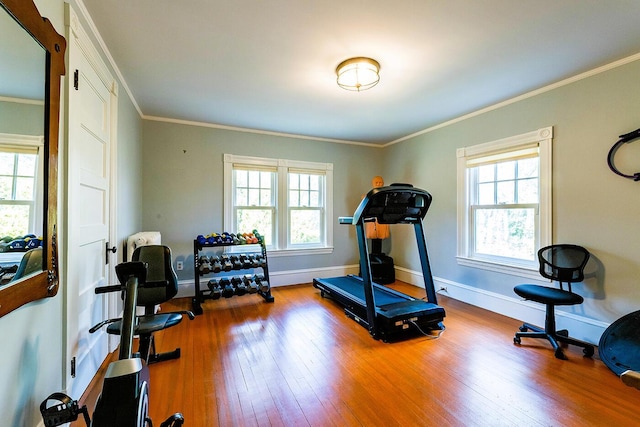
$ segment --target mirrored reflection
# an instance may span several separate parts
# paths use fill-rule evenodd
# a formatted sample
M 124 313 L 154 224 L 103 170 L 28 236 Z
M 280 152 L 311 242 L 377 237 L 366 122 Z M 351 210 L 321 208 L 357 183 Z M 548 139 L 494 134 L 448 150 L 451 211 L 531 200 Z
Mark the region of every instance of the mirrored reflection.
M 46 57 L 44 49 L 4 10 L 0 8 L 0 287 L 16 284 L 43 269 L 42 258 L 43 215 L 44 135 L 44 112 Z

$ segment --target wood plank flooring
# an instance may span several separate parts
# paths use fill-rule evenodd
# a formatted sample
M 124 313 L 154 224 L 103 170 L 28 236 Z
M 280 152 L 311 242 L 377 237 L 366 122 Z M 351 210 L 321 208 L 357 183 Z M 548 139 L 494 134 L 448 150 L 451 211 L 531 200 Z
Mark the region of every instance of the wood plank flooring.
M 595 356 L 591 359 L 583 357 L 581 349 L 567 347 L 568 361 L 556 360 L 549 344 L 540 340 L 524 339 L 521 346 L 513 345 L 513 335 L 522 322 L 502 316 L 441 296 L 438 301 L 447 310 L 446 331 L 437 339 L 422 337 L 391 344 L 373 340 L 365 329 L 345 316 L 341 307 L 331 300 L 322 298 L 318 290 L 307 284 L 272 289 L 276 302 L 270 305 L 254 294 L 203 303 L 204 314 L 156 335 L 156 345 L 161 352 L 181 346 L 181 359 L 151 365 L 150 414 L 156 426 L 170 414 L 179 410 L 185 415 L 185 426 L 571 426 L 627 426 L 639 424 L 638 406 L 640 391 L 626 386 Z M 163 311 L 191 308 L 190 299 L 178 299 L 162 306 Z M 100 387 L 101 379 L 97 377 L 94 384 L 82 399 L 91 407 Z M 392 287 L 415 296 L 424 296 L 424 290 L 397 282 Z

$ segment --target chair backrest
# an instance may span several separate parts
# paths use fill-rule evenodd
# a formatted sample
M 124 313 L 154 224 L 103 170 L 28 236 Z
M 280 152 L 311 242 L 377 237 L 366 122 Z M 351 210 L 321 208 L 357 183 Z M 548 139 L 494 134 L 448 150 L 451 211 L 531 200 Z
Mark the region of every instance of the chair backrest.
M 11 281 L 15 281 L 32 273 L 42 271 L 43 267 L 42 249 L 40 246 L 39 248 L 33 249 L 26 252 L 23 256 L 16 272 Z
M 178 291 L 178 280 L 172 264 L 172 255 L 169 247 L 162 245 L 150 245 L 137 247 L 132 256 L 132 261 L 141 261 L 147 264 L 147 273 L 146 282 L 164 282 L 164 286 L 140 288 L 138 293 L 137 306 L 152 307 L 156 305 L 167 301 L 175 297 Z
M 541 248 L 538 252 L 538 257 L 540 265 L 539 271 L 542 276 L 549 279 L 558 281 L 562 289 L 562 283 L 568 283 L 571 292 L 571 283 L 580 282 L 584 279 L 584 269 L 590 257 L 590 253 L 584 248 L 578 245 L 566 244 L 557 244 Z

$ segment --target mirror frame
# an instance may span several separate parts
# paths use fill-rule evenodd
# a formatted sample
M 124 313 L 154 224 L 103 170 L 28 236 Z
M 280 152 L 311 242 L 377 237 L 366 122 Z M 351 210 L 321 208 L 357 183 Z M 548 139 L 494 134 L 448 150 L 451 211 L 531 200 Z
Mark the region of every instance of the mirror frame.
M 8 12 L 43 48 L 46 54 L 45 87 L 44 120 L 44 197 L 43 206 L 44 212 L 43 237 L 43 266 L 42 271 L 22 280 L 14 285 L 6 285 L 0 289 L 0 317 L 32 301 L 55 296 L 59 288 L 58 265 L 57 217 L 58 175 L 58 148 L 61 78 L 65 73 L 65 59 L 66 41 L 64 37 L 58 34 L 49 20 L 41 16 L 33 0 L 0 0 L 0 13 Z

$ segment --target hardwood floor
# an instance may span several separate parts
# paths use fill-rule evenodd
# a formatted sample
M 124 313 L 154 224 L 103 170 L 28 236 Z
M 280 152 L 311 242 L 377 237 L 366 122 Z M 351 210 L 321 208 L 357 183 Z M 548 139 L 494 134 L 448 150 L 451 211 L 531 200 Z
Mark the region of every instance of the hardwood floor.
M 521 322 L 441 296 L 438 301 L 447 311 L 446 330 L 438 339 L 418 338 L 391 344 L 373 340 L 365 329 L 345 316 L 341 308 L 310 285 L 274 288 L 275 303 L 267 304 L 260 297 L 252 295 L 205 302 L 203 315 L 156 335 L 156 345 L 161 351 L 182 347 L 181 359 L 151 365 L 150 412 L 155 426 L 176 410 L 184 414 L 186 426 L 609 426 L 638 425 L 638 406 L 640 391 L 626 386 L 595 356 L 591 359 L 582 357 L 582 350 L 570 346 L 566 351 L 568 361 L 556 360 L 549 344 L 540 340 L 524 339 L 521 346 L 513 345 L 513 336 Z M 190 299 L 179 299 L 163 305 L 162 310 L 190 309 Z M 415 296 L 424 296 L 424 290 L 397 282 L 392 287 Z M 102 380 L 82 398 L 91 407 Z

